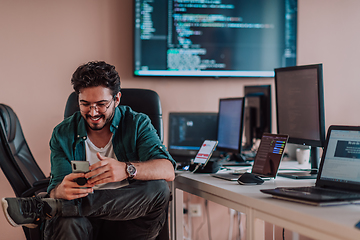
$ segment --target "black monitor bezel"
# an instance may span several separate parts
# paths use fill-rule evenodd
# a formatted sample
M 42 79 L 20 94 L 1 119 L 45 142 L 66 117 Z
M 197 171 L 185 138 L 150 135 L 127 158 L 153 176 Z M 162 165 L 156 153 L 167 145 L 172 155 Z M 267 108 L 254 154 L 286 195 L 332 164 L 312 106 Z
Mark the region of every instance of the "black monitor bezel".
M 218 151 L 223 152 L 238 154 L 241 154 L 242 148 L 243 127 L 244 117 L 245 99 L 244 97 L 238 97 L 234 98 L 220 98 L 219 101 L 218 121 L 218 127 L 219 129 L 219 125 L 220 111 L 221 101 L 230 101 L 241 100 L 242 102 L 242 109 L 240 119 L 241 119 L 240 124 L 239 141 L 239 145 L 237 149 L 234 149 L 226 147 L 219 146 L 219 144 L 218 142 L 217 149 Z M 217 139 L 219 142 L 219 132 L 217 128 Z
M 289 138 L 288 142 L 290 143 L 310 146 L 313 147 L 324 147 L 325 143 L 325 117 L 324 113 L 325 109 L 324 102 L 323 79 L 323 67 L 322 63 L 317 64 L 305 65 L 291 67 L 279 68 L 275 69 L 275 95 L 277 100 L 279 93 L 277 87 L 277 74 L 280 72 L 299 70 L 306 69 L 317 69 L 317 82 L 318 90 L 317 88 L 318 96 L 318 101 L 319 117 L 318 121 L 319 127 L 319 140 L 311 139 L 306 139 L 293 137 L 290 133 L 284 133 L 279 130 L 279 117 L 278 106 L 278 102 L 276 99 L 276 110 L 277 132 L 283 134 L 288 134 Z

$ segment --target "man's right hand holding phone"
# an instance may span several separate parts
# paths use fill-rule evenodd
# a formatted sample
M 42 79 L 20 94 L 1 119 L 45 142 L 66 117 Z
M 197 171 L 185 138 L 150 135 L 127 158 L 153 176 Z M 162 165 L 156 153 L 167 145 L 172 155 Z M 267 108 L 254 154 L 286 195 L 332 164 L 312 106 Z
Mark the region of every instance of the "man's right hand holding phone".
M 85 178 L 85 173 L 72 173 L 64 177 L 63 181 L 53 189 L 50 193 L 50 197 L 58 199 L 72 200 L 75 199 L 85 197 L 90 193 L 94 193 L 92 188 L 96 185 L 94 184 L 90 184 L 87 182 L 83 185 L 80 186 L 77 182 L 78 177 L 79 178 Z

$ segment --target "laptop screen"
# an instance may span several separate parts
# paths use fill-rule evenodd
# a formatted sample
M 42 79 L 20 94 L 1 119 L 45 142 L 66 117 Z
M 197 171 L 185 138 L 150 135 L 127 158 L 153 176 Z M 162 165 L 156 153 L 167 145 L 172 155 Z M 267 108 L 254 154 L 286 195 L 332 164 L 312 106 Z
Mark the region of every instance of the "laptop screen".
M 360 185 L 360 133 L 359 129 L 346 129 L 340 130 L 332 129 L 329 133 L 328 138 L 328 142 L 327 147 L 322 164 L 320 179 L 327 181 L 333 181 L 341 183 L 355 184 Z
M 288 135 L 284 135 L 264 133 L 261 139 L 261 142 L 257 152 L 257 154 L 254 160 L 254 164 L 252 169 L 252 173 L 258 174 L 266 176 L 275 178 L 277 174 L 280 163 L 283 156 L 284 149 L 288 139 Z

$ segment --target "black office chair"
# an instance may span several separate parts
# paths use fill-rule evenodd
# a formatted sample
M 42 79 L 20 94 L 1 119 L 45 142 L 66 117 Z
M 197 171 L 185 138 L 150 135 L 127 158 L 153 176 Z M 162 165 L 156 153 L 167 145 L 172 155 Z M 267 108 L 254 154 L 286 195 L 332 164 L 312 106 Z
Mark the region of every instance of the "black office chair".
M 33 196 L 40 192 L 46 192 L 46 189 L 49 183 L 49 178 L 46 177 L 35 160 L 30 150 L 25 138 L 18 118 L 14 111 L 8 106 L 4 104 L 0 104 L 0 166 L 11 186 L 14 192 L 17 197 L 26 197 Z M 23 227 L 25 235 L 28 240 L 36 240 L 41 239 L 41 233 L 40 228 L 28 229 L 30 228 Z
M 163 126 L 162 111 L 161 104 L 159 96 L 155 91 L 147 89 L 142 89 L 123 88 L 121 91 L 121 96 L 120 105 L 126 105 L 131 107 L 134 111 L 144 113 L 148 115 L 162 142 L 164 134 L 163 131 Z M 77 111 L 79 111 L 78 99 L 78 95 L 73 91 L 68 98 L 65 109 L 64 114 L 64 119 L 70 116 Z M 157 240 L 169 240 L 169 229 L 168 218 L 166 218 L 165 224 L 163 228 L 156 239 Z

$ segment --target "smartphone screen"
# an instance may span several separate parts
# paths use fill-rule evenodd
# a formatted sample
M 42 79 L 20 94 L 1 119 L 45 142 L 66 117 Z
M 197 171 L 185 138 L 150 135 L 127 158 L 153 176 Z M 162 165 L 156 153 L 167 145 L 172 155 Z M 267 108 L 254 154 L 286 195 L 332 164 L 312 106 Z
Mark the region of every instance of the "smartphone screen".
M 204 165 L 207 163 L 211 156 L 217 145 L 218 141 L 210 140 L 205 140 L 202 145 L 195 158 L 194 161 L 195 164 L 199 164 Z

